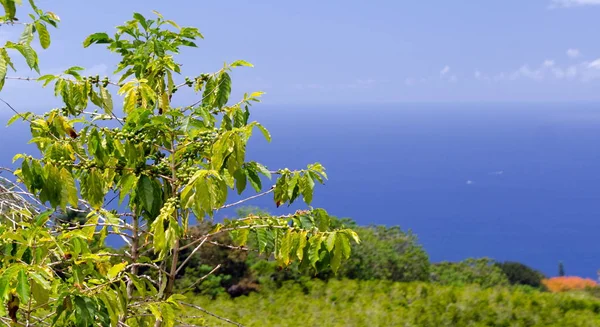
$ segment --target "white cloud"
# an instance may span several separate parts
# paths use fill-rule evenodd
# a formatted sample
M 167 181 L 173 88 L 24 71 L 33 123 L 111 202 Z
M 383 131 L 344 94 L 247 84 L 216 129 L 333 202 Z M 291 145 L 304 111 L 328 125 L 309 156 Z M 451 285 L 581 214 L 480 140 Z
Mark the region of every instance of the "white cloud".
M 528 65 L 524 65 L 512 73 L 508 74 L 508 79 L 513 80 L 524 78 L 535 80 L 542 80 L 544 77 L 541 69 L 533 69 L 528 66 Z
M 491 79 L 490 77 L 478 70 L 474 72 L 474 75 L 473 75 L 476 80 L 489 82 Z
M 600 58 L 598 59 L 597 59 L 588 64 L 588 68 L 599 69 L 600 69 Z
M 450 72 L 450 68 L 447 64 L 440 72 L 440 75 L 443 76 L 449 73 Z
M 552 1 L 549 7 L 552 8 L 560 8 L 560 7 L 564 8 L 575 7 L 591 5 L 600 5 L 600 0 L 552 0 Z
M 503 81 L 530 80 L 538 82 L 565 81 L 571 81 L 588 82 L 600 79 L 600 58 L 593 61 L 582 61 L 576 64 L 564 65 L 560 65 L 552 60 L 546 60 L 537 66 L 532 66 L 525 64 L 513 71 L 504 72 L 500 72 L 491 77 L 480 71 L 475 71 L 474 76 L 475 80 L 482 81 Z
M 575 58 L 579 57 L 581 53 L 580 52 L 578 49 L 571 48 L 567 50 L 566 53 L 569 58 Z

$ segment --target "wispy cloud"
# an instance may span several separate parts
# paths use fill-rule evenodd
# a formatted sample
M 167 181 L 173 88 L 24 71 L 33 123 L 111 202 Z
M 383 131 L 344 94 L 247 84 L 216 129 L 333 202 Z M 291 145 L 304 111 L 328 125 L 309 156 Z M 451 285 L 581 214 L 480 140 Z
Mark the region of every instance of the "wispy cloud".
M 440 75 L 443 76 L 447 75 L 450 71 L 450 68 L 447 64 L 446 66 L 444 66 L 440 72 Z
M 549 81 L 573 81 L 588 82 L 593 80 L 600 79 L 600 58 L 593 61 L 582 61 L 576 64 L 559 65 L 553 60 L 548 59 L 537 65 L 524 64 L 512 71 L 498 73 L 494 75 L 488 75 L 477 70 L 474 75 L 475 79 L 481 81 L 503 81 L 530 80 L 538 82 Z
M 597 59 L 593 61 L 588 64 L 588 68 L 596 69 L 600 69 L 600 58 L 598 59 Z
M 576 58 L 580 56 L 581 54 L 579 49 L 577 49 L 571 48 L 567 50 L 566 53 L 569 58 Z
M 446 80 L 453 83 L 456 83 L 458 80 L 457 76 L 453 74 L 451 75 L 450 76 L 451 68 L 447 65 L 443 67 L 440 72 L 440 78 L 444 80 Z
M 553 9 L 556 8 L 563 8 L 576 7 L 594 5 L 600 5 L 600 0 L 552 0 L 549 6 L 549 8 Z

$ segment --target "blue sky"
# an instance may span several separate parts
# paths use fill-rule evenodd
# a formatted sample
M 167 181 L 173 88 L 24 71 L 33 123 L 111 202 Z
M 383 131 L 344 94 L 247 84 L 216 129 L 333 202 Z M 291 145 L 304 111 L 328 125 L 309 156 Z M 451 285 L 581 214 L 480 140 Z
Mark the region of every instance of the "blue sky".
M 58 1 L 40 0 L 41 6 L 58 14 L 63 20 L 58 31 L 54 31 L 52 48 L 40 54 L 42 72 L 57 72 L 71 65 L 88 67 L 90 72 L 104 74 L 113 70 L 116 57 L 104 51 L 102 47 L 83 49 L 80 42 L 89 34 L 98 31 L 113 31 L 114 26 L 130 18 L 134 10 L 148 16 L 154 8 L 182 25 L 198 26 L 206 37 L 198 49 L 186 50 L 181 59 L 190 75 L 219 69 L 224 61 L 244 59 L 256 64 L 254 69 L 241 69 L 234 74 L 234 89 L 236 93 L 259 90 L 266 91 L 265 104 L 339 104 L 429 101 L 600 101 L 600 41 L 596 38 L 600 25 L 600 0 L 524 0 L 482 1 L 466 0 L 408 1 L 388 0 L 356 1 L 350 0 L 313 1 L 162 1 L 148 0 Z M 52 103 L 50 90 L 42 91 L 23 82 L 10 81 L 2 95 L 13 103 L 28 107 Z M 18 28 L 0 26 L 0 39 L 14 38 L 19 32 Z M 18 76 L 33 75 L 22 69 Z

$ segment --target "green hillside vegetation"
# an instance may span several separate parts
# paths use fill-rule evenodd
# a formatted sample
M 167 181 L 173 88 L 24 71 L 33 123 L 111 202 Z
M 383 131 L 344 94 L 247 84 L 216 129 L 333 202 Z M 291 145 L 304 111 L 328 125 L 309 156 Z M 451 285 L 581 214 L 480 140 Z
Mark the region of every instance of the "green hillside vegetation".
M 469 258 L 460 262 L 431 263 L 427 254 L 414 234 L 398 227 L 372 226 L 358 226 L 352 219 L 335 219 L 334 225 L 353 228 L 361 238 L 361 244 L 353 244 L 353 255 L 335 275 L 326 269 L 316 274 L 293 265 L 283 269 L 274 261 L 258 255 L 251 251 L 237 250 L 214 246 L 205 252 L 194 256 L 198 263 L 177 281 L 180 289 L 188 291 L 195 304 L 218 315 L 227 317 L 246 326 L 514 326 L 600 326 L 600 302 L 594 289 L 579 292 L 551 293 L 544 289 L 541 280 L 546 277 L 537 270 L 517 262 L 497 262 L 489 258 Z M 228 322 L 215 318 L 189 321 L 197 325 L 228 326 Z M 222 263 L 218 270 L 190 289 L 190 285 L 213 269 L 218 263 Z M 265 212 L 254 208 L 244 208 L 238 213 L 243 216 L 249 212 Z M 222 245 L 231 242 L 226 238 L 222 238 Z
M 290 282 L 275 292 L 262 292 L 232 299 L 223 295 L 214 300 L 207 297 L 197 297 L 195 303 L 211 311 L 228 317 L 247 326 L 418 326 L 429 327 L 452 326 L 573 326 L 600 326 L 600 301 L 583 294 L 556 294 L 503 287 L 485 288 L 475 285 L 458 287 L 419 282 L 332 280 L 328 282 L 314 280 L 302 286 Z M 198 325 L 219 326 L 229 326 L 216 318 L 203 321 L 196 321 Z

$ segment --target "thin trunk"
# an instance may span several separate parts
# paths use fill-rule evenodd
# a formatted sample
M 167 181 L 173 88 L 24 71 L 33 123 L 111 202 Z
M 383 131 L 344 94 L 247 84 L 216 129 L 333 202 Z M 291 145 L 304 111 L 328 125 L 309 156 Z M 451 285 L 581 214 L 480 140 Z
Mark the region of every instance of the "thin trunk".
M 133 206 L 132 228 L 131 251 L 131 255 L 132 263 L 136 263 L 138 259 L 139 255 L 139 217 L 135 213 L 136 208 Z M 127 284 L 127 302 L 129 302 L 133 296 L 134 286 L 133 281 L 129 280 Z M 134 265 L 131 269 L 131 274 L 137 276 L 139 269 L 138 265 Z M 124 324 L 128 317 L 128 312 L 125 312 L 121 318 L 120 323 Z
M 166 299 L 172 295 L 176 276 L 177 268 L 179 257 L 179 251 L 180 244 L 179 240 L 177 240 L 173 249 L 172 248 L 173 254 L 171 262 L 171 267 L 166 288 L 164 294 L 164 299 Z M 171 196 L 173 197 L 177 196 L 177 187 L 176 183 L 177 179 L 177 175 L 175 159 L 175 150 L 176 144 L 175 140 L 176 136 L 175 134 L 171 134 L 171 167 L 172 181 L 169 182 L 171 187 Z M 175 221 L 179 222 L 179 216 L 177 208 L 174 213 L 174 217 Z
M 132 262 L 135 263 L 137 262 L 139 255 L 139 235 L 138 231 L 139 227 L 139 218 L 134 212 L 132 225 L 133 229 L 132 231 L 131 250 Z M 128 300 L 132 298 L 133 294 L 134 286 L 132 281 L 129 281 L 127 287 L 127 294 Z M 136 276 L 138 275 L 139 267 L 137 266 L 133 266 L 131 271 L 132 275 Z M 135 207 L 134 210 L 135 212 Z

